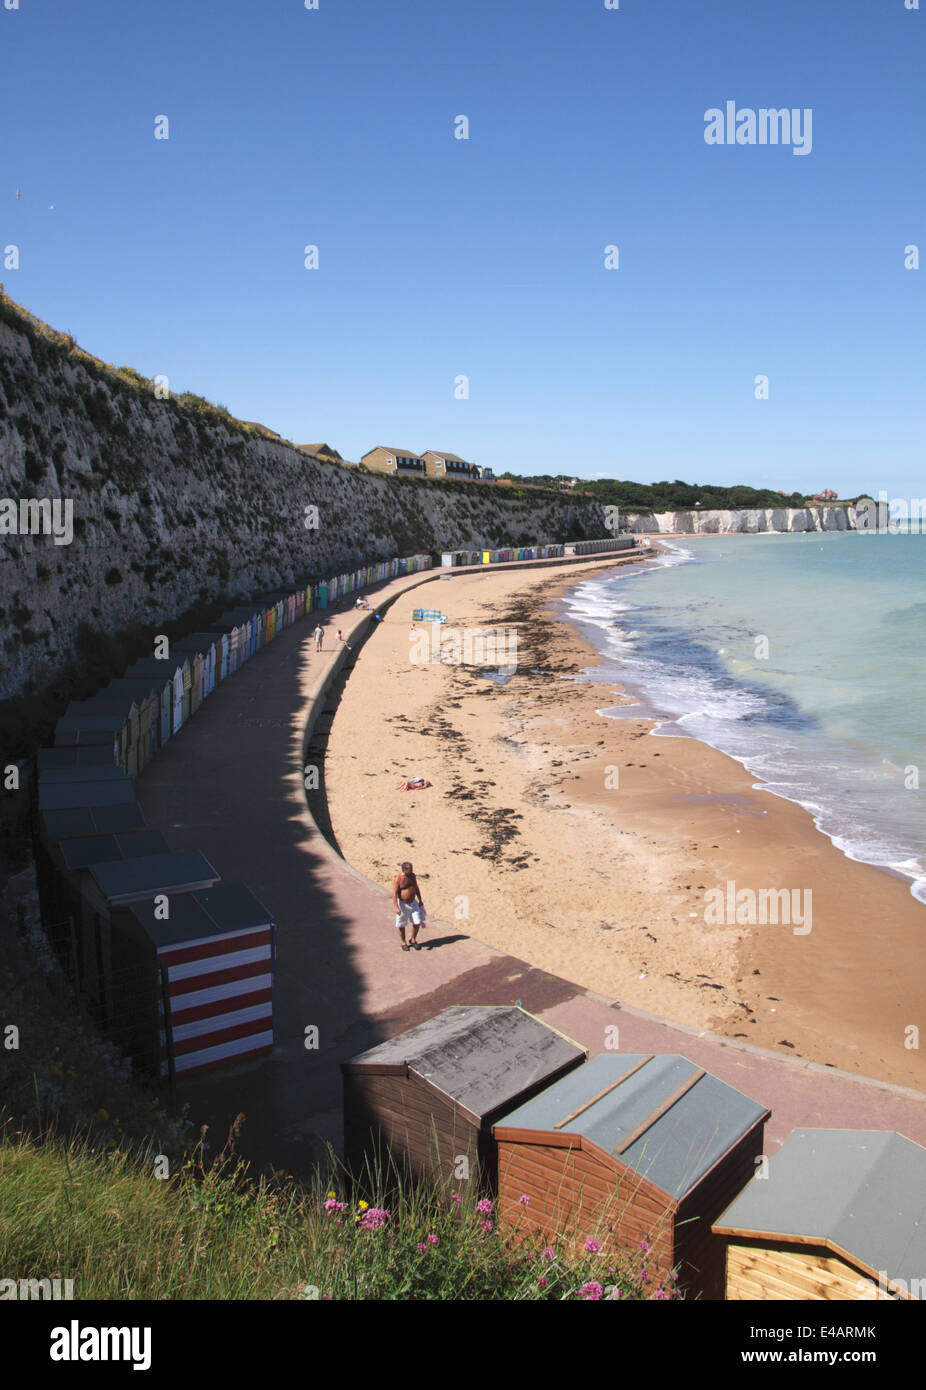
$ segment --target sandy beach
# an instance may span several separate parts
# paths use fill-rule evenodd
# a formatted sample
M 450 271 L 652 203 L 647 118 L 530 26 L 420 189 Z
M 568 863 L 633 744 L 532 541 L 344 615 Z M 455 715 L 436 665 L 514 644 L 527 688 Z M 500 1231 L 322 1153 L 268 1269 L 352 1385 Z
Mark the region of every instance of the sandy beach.
M 324 786 L 333 837 L 347 862 L 389 888 L 399 861 L 412 859 L 431 917 L 616 1000 L 691 1026 L 891 1082 L 926 1089 L 926 1069 L 906 1030 L 923 1023 L 925 908 L 911 897 L 906 882 L 882 870 L 850 861 L 819 832 L 805 810 L 759 789 L 739 763 L 692 739 L 649 736 L 653 725 L 642 718 L 603 718 L 596 710 L 628 701 L 621 687 L 574 679 L 600 656 L 552 607 L 564 589 L 611 563 L 461 574 L 425 586 L 391 607 L 357 656 L 324 747 Z M 440 607 L 454 630 L 500 628 L 517 633 L 517 670 L 502 684 L 475 667 L 418 660 L 423 632 L 409 630 L 412 604 Z M 805 907 L 812 892 L 812 923 L 748 922 L 749 895 L 782 889 Z M 730 883 L 746 904 L 738 924 L 710 907 L 730 902 Z M 404 793 L 396 785 L 405 776 L 424 776 L 432 787 Z M 397 937 L 388 908 L 369 928 Z M 435 924 L 421 939 L 448 934 Z

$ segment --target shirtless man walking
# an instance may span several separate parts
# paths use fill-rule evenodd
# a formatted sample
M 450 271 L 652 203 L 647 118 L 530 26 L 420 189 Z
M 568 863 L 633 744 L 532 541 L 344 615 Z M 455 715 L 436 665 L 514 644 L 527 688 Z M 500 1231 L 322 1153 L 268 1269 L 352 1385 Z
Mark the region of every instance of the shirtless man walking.
M 393 886 L 393 899 L 396 915 L 395 924 L 399 931 L 402 950 L 406 952 L 412 949 L 421 950 L 417 940 L 419 929 L 426 919 L 425 909 L 420 897 L 420 892 L 412 863 L 407 861 L 402 863 L 400 872 L 396 875 Z M 405 929 L 407 924 L 411 924 L 412 932 L 410 943 L 406 943 Z

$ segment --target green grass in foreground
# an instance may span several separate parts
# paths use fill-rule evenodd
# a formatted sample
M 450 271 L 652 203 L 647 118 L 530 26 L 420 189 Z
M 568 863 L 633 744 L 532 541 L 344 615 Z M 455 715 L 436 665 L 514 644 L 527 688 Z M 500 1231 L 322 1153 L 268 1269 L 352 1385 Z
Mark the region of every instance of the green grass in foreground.
M 673 1283 L 656 1287 L 645 1268 L 645 1251 L 626 1259 L 598 1254 L 592 1235 L 581 1255 L 499 1230 L 493 1208 L 474 1194 L 458 1201 L 445 1194 L 406 1187 L 393 1175 L 388 1198 L 382 1183 L 366 1203 L 321 1179 L 311 1191 L 288 1183 L 251 1182 L 241 1167 L 221 1162 L 204 1171 L 196 1155 L 173 1178 L 155 1178 L 156 1156 L 97 1150 L 84 1141 L 37 1141 L 20 1135 L 0 1143 L 0 1271 L 5 1279 L 73 1279 L 75 1299 L 269 1300 L 298 1298 L 380 1300 L 662 1299 L 676 1296 Z

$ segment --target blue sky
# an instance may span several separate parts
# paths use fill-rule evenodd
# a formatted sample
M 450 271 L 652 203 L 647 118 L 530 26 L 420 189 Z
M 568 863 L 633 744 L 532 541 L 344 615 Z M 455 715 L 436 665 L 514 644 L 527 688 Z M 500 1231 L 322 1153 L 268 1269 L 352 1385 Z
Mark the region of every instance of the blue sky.
M 450 450 L 499 470 L 673 480 L 921 496 L 926 366 L 923 271 L 904 270 L 904 246 L 926 246 L 923 167 L 925 11 L 907 11 L 902 0 L 783 0 L 762 6 L 735 0 L 621 0 L 617 11 L 598 0 L 320 0 L 317 12 L 297 0 L 163 0 L 152 6 L 117 0 L 24 0 L 11 12 L 0 3 L 4 74 L 0 246 L 18 245 L 21 268 L 0 270 L 8 293 L 99 356 L 202 394 L 301 443 L 325 439 L 354 461 L 375 444 Z M 730 99 L 741 108 L 812 108 L 813 150 L 803 157 L 784 146 L 707 146 L 704 113 Z M 470 140 L 454 140 L 454 117 L 469 117 Z M 319 270 L 305 270 L 303 247 L 319 246 Z M 170 139 L 154 140 L 155 116 L 169 116 Z M 619 246 L 620 270 L 604 269 L 606 245 Z M 756 375 L 769 376 L 769 400 L 754 399 Z M 454 399 L 455 377 L 469 377 L 470 399 Z

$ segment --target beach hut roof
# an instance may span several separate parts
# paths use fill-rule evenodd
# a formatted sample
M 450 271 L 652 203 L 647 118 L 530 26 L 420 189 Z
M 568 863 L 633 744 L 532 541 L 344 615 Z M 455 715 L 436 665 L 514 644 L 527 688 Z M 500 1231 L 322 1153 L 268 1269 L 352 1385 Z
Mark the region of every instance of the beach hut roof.
M 159 658 L 150 657 L 140 659 L 127 669 L 122 678 L 127 679 L 133 679 L 153 676 L 155 680 L 155 688 L 162 689 L 164 685 L 171 681 L 173 674 L 181 663 L 173 661 L 169 658 Z
M 71 701 L 65 712 L 66 718 L 125 712 L 127 714 L 133 704 L 137 705 L 147 691 L 140 691 L 138 686 L 132 679 L 120 679 L 112 682 L 92 696 L 80 701 Z M 154 688 L 148 685 L 147 690 Z
M 81 743 L 87 744 L 94 743 L 101 744 L 112 741 L 113 736 L 121 732 L 125 723 L 125 716 L 110 711 L 96 714 L 64 715 L 58 720 L 55 727 L 55 744 L 66 746 Z
M 37 765 L 39 773 L 56 768 L 98 768 L 114 766 L 111 746 L 69 746 L 38 749 Z
M 237 626 L 252 619 L 266 611 L 256 603 L 252 605 L 245 605 L 228 610 L 213 621 L 213 629 L 220 631 L 231 626 Z
M 857 1263 L 876 1278 L 884 1271 L 890 1280 L 921 1281 L 926 1267 L 926 1149 L 896 1133 L 879 1131 L 796 1129 L 769 1163 L 767 1177 L 752 1181 L 713 1226 L 715 1234 L 820 1244 Z
M 68 784 L 92 782 L 118 782 L 131 785 L 132 779 L 121 769 L 110 763 L 97 766 L 86 767 L 77 765 L 50 767 L 43 768 L 39 775 L 39 785 Z
M 672 1198 L 681 1200 L 732 1147 L 771 1112 L 679 1054 L 648 1056 L 642 1054 L 602 1053 L 505 1117 L 495 1131 L 497 1139 L 507 1130 L 556 1132 L 564 1137 L 579 1135 L 609 1158 L 629 1167 Z
M 148 829 L 137 833 L 94 835 L 62 840 L 59 846 L 65 867 L 69 871 L 88 867 L 94 864 L 103 863 L 147 855 L 168 853 L 168 845 L 161 832 L 154 829 Z
M 455 1102 L 478 1123 L 534 1086 L 577 1064 L 587 1054 L 583 1048 L 517 1006 L 453 1006 L 424 1023 L 344 1063 L 343 1071 L 406 1075 L 412 1071 Z
M 97 772 L 108 772 L 110 768 L 97 768 L 89 767 L 76 769 L 57 769 L 41 774 L 38 791 L 38 807 L 41 812 L 71 808 L 113 806 L 134 803 L 135 797 L 131 778 L 119 779 L 95 778 Z M 57 773 L 75 771 L 83 774 L 80 780 L 51 778 L 51 772 Z
M 172 647 L 174 651 L 178 651 L 186 655 L 192 652 L 204 653 L 217 644 L 223 634 L 217 631 L 199 632 L 190 634 L 173 642 Z
M 181 942 L 190 942 L 214 936 L 226 936 L 273 925 L 271 915 L 245 885 L 220 880 L 210 888 L 185 894 L 176 898 L 171 904 L 170 918 L 166 921 L 156 917 L 154 904 L 150 902 L 136 902 L 131 909 L 135 917 L 159 949 Z
M 146 823 L 140 808 L 135 801 L 118 804 L 94 806 L 84 805 L 49 810 L 42 815 L 42 822 L 46 838 L 51 841 L 82 836 L 114 833 L 144 828 Z
M 120 906 L 157 895 L 175 892 L 180 894 L 208 887 L 218 881 L 219 874 L 200 851 L 171 851 L 170 852 L 93 865 L 90 871 L 104 895 L 113 905 Z M 172 918 L 178 904 L 171 904 Z

